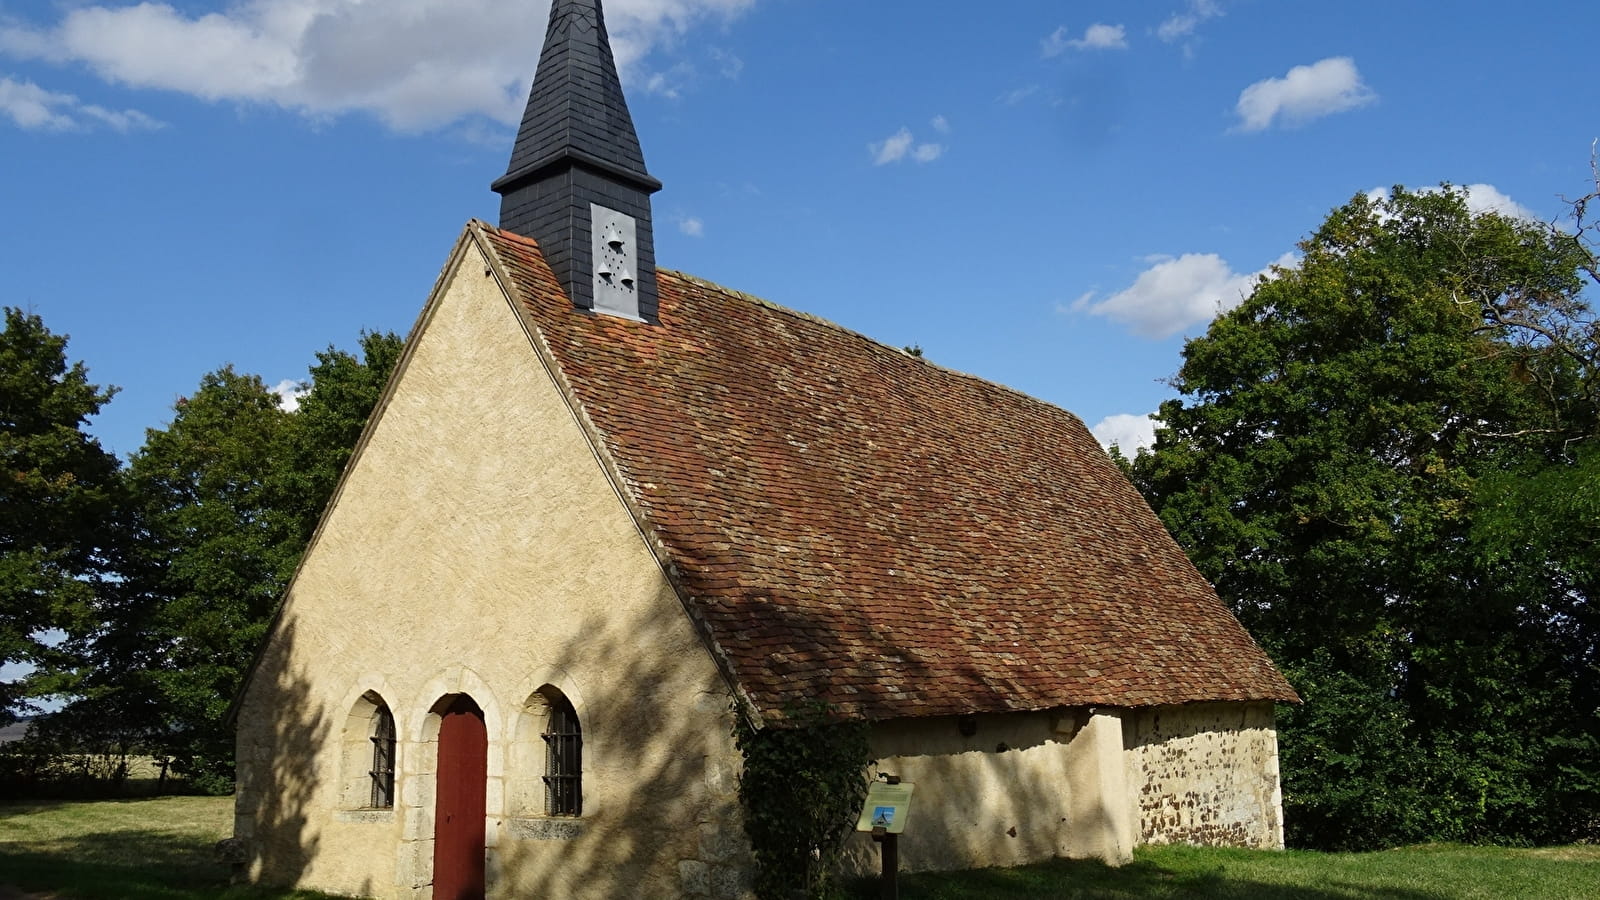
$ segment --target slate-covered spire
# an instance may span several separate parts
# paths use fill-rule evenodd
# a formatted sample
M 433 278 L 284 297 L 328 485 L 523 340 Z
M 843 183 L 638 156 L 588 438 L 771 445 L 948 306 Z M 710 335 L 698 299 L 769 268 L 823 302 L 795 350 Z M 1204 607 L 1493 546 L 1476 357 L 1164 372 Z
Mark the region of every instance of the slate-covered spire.
M 600 0 L 553 0 L 547 35 L 526 110 L 506 174 L 491 185 L 502 197 L 499 227 L 535 239 L 575 306 L 655 321 L 656 291 L 650 197 L 662 185 L 647 172 L 640 145 L 624 98 L 604 22 Z

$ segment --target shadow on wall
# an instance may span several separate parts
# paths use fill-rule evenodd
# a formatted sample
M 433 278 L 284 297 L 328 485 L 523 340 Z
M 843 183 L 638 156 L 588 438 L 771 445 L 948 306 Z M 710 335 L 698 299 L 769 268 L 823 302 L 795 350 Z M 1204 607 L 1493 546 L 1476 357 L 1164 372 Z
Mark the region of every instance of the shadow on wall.
M 875 724 L 871 742 L 876 761 L 873 771 L 897 775 L 917 785 L 906 830 L 898 842 L 901 871 L 933 871 L 990 866 L 1009 866 L 1051 859 L 1070 851 L 1076 855 L 1097 854 L 1114 850 L 1068 832 L 1097 836 L 1108 833 L 1113 817 L 1100 796 L 1069 796 L 1067 788 L 1067 748 L 1089 717 L 1086 710 L 928 717 Z M 900 680 L 910 684 L 926 683 L 936 677 L 912 649 L 918 638 L 900 623 L 894 635 L 870 630 L 878 658 L 895 660 Z M 1010 685 L 991 683 L 972 661 L 942 660 L 943 667 L 971 685 L 969 694 L 998 709 L 1012 693 Z M 867 834 L 848 836 L 841 868 L 849 875 L 864 875 L 880 869 L 880 848 Z M 786 610 L 796 629 L 808 622 L 798 611 Z M 1064 715 L 1070 720 L 1061 734 L 1054 726 Z M 963 727 L 963 718 L 975 726 L 970 735 Z M 816 626 L 800 632 L 816 634 Z
M 490 752 L 506 754 L 500 799 L 488 804 L 488 875 L 491 896 L 674 896 L 739 897 L 748 889 L 751 863 L 737 799 L 738 758 L 731 741 L 730 694 L 670 589 L 629 611 L 618 605 L 556 626 L 571 636 L 554 658 L 524 659 L 523 671 L 569 673 L 584 735 L 582 816 L 546 817 L 542 791 L 542 743 L 524 718 L 542 716 L 549 707 L 539 684 L 493 686 L 506 710 L 506 726 L 493 740 L 531 734 L 535 754 L 497 743 Z M 1015 766 L 1016 756 L 1049 749 L 1048 722 L 1011 735 L 997 717 L 984 717 L 972 746 L 921 754 L 915 761 L 925 774 L 903 773 L 923 783 L 901 855 L 906 868 L 948 867 L 972 859 L 1001 865 L 1056 855 L 1061 819 L 1044 820 L 1038 815 L 1039 798 L 1059 797 L 1062 787 L 1045 766 Z M 293 620 L 284 622 L 258 672 L 277 680 L 252 692 L 241 711 L 240 761 L 249 760 L 237 799 L 238 831 L 275 882 L 294 882 L 307 874 L 319 849 L 317 826 L 324 812 L 309 807 L 318 783 L 308 761 L 316 749 L 337 738 L 347 713 L 312 702 L 311 684 L 284 664 L 297 642 Z M 959 779 L 982 788 L 944 799 L 941 815 L 929 815 L 926 801 L 940 780 L 938 769 L 957 753 L 979 762 Z M 847 838 L 857 871 L 876 871 L 878 847 L 862 834 Z M 899 656 L 909 677 L 929 677 L 913 654 L 898 651 L 885 639 L 879 653 Z M 245 716 L 268 716 L 269 727 L 246 728 Z M 1089 810 L 1079 810 L 1085 827 L 1102 828 Z M 384 697 L 402 706 L 427 698 Z M 927 722 L 956 732 L 954 719 Z M 823 640 L 815 622 L 800 632 Z M 790 611 L 797 627 L 805 617 Z
M 941 717 L 908 723 L 894 736 L 875 735 L 874 751 L 884 757 L 878 767 L 917 785 L 906 830 L 899 841 L 901 871 L 927 871 L 986 866 L 1009 866 L 1052 859 L 1072 849 L 1076 855 L 1103 850 L 1094 841 L 1110 828 L 1111 817 L 1098 796 L 1078 798 L 1069 795 L 1065 760 L 1069 735 L 1052 735 L 1050 713 L 979 716 L 975 735 L 962 737 L 958 717 Z M 879 848 L 868 835 L 858 834 L 848 839 L 845 869 L 852 874 L 867 875 L 879 867 Z
M 238 713 L 239 778 L 235 799 L 235 834 L 249 860 L 236 866 L 235 877 L 267 871 L 273 883 L 295 883 L 306 871 L 319 849 L 310 805 L 315 786 L 314 760 L 318 749 L 332 738 L 334 721 L 321 703 L 312 703 L 311 683 L 285 665 L 296 643 L 296 627 L 292 620 L 281 623 L 255 674 L 276 673 L 275 682 L 268 687 L 253 685 Z M 260 716 L 268 719 L 264 728 Z
M 730 693 L 698 641 L 685 641 L 690 626 L 675 595 L 665 590 L 637 616 L 589 615 L 571 629 L 581 638 L 567 642 L 558 658 L 529 660 L 530 669 L 570 673 L 582 694 L 579 712 L 583 734 L 583 810 L 578 818 L 545 817 L 543 787 L 507 790 L 508 818 L 500 824 L 498 845 L 490 853 L 491 895 L 569 897 L 665 896 L 740 897 L 748 883 L 748 847 L 737 810 L 736 758 L 731 743 Z M 542 716 L 547 708 L 535 689 L 533 696 L 504 698 L 519 705 L 513 716 Z M 497 826 L 491 811 L 490 835 Z

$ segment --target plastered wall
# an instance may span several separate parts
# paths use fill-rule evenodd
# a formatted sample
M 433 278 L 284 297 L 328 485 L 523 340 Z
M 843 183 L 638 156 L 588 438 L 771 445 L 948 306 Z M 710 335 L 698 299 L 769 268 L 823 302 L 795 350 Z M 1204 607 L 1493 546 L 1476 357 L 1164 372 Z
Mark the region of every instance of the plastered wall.
M 727 689 L 475 246 L 468 241 L 414 338 L 400 378 L 291 588 L 285 610 L 240 707 L 237 833 L 251 853 L 250 874 L 261 880 L 377 897 L 431 897 L 434 781 L 440 701 L 464 692 L 482 708 L 488 736 L 487 873 L 490 897 L 741 896 L 747 884 L 747 847 L 726 835 L 740 835 Z M 543 749 L 526 717 L 539 713 L 536 692 L 548 684 L 572 700 L 584 731 L 584 810 L 580 819 L 542 817 Z M 350 712 L 375 694 L 394 712 L 397 734 L 397 801 L 391 810 L 363 809 L 362 771 L 351 772 Z
M 1133 789 L 1139 844 L 1189 843 L 1216 846 L 1282 849 L 1283 827 L 1278 758 L 1273 706 L 1269 703 L 1210 703 L 1129 711 L 1124 721 L 1128 783 Z
M 1116 714 L 1091 715 L 1086 709 L 1065 711 L 902 720 L 875 724 L 869 740 L 878 772 L 892 773 L 915 785 L 910 817 L 899 843 L 901 869 L 915 871 L 1015 865 L 1058 857 L 1099 857 L 1115 864 L 1131 858 L 1133 835 L 1124 777 L 1120 724 Z M 846 868 L 865 875 L 878 871 L 878 849 L 865 834 L 851 838 Z

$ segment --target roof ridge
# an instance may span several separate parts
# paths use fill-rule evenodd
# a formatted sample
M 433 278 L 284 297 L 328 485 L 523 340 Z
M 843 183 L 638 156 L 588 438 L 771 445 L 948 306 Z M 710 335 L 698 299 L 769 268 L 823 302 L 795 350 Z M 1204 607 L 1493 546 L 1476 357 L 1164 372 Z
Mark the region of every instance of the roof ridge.
M 1035 404 L 1048 407 L 1063 413 L 1083 424 L 1082 419 L 1069 409 L 1006 384 L 980 375 L 946 366 L 922 356 L 913 355 L 903 348 L 885 343 L 861 332 L 820 316 L 785 306 L 774 301 L 679 270 L 657 266 L 657 271 L 739 299 L 825 327 L 911 359 L 915 359 L 939 371 L 1000 390 Z
M 902 349 L 893 347 L 847 327 L 817 315 L 788 307 L 757 295 L 723 285 L 714 281 L 679 270 L 667 268 L 657 268 L 667 273 L 707 288 L 748 301 L 772 310 L 788 314 L 862 338 L 872 343 L 904 353 Z

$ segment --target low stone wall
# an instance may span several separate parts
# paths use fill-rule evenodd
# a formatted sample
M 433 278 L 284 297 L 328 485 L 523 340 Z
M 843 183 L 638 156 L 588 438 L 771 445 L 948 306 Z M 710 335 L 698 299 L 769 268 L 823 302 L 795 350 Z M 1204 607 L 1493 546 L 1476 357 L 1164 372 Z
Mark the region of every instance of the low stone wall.
M 1139 844 L 1193 843 L 1198 845 L 1282 849 L 1283 827 L 1274 709 L 1271 703 L 1204 703 L 1129 711 L 1123 721 L 1127 779 L 1134 798 Z

